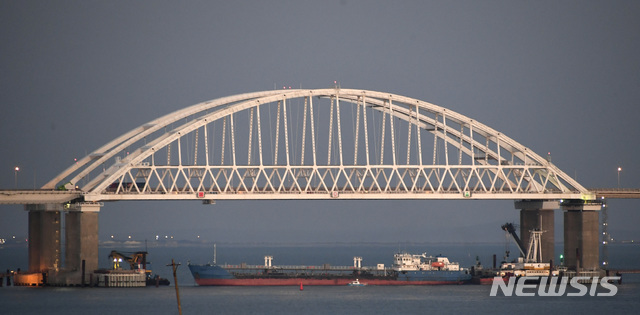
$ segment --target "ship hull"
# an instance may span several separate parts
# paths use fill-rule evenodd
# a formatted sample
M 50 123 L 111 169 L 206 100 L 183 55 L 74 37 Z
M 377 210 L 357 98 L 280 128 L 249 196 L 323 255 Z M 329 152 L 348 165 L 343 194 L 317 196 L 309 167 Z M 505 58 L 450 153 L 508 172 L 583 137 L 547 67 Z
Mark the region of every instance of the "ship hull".
M 312 286 L 336 286 L 347 285 L 354 280 L 359 278 L 361 283 L 368 285 L 383 285 L 387 286 L 398 285 L 438 285 L 461 284 L 468 283 L 471 279 L 471 275 L 462 271 L 416 271 L 402 272 L 392 275 L 386 274 L 382 275 L 365 275 L 356 273 L 336 275 L 322 275 L 300 277 L 294 274 L 281 274 L 277 275 L 263 274 L 259 274 L 245 275 L 238 278 L 222 267 L 215 265 L 188 265 L 196 283 L 200 286 L 297 286 L 301 285 Z
M 301 285 L 308 286 L 347 286 L 353 279 L 308 279 L 300 278 L 278 279 L 204 279 L 200 278 L 195 280 L 199 286 L 297 286 Z M 444 281 L 440 280 L 428 281 L 412 281 L 384 280 L 373 279 L 360 281 L 364 284 L 369 285 L 391 286 L 396 285 L 440 285 L 463 284 L 467 282 L 462 280 L 456 281 Z

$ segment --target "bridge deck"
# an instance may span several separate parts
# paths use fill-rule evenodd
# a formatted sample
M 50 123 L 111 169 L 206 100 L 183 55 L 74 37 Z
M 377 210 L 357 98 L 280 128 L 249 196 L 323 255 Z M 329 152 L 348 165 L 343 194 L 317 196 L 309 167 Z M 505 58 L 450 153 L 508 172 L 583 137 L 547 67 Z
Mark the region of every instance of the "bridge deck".
M 319 191 L 281 191 L 277 192 L 267 191 L 246 192 L 248 191 L 208 192 L 201 194 L 187 191 L 183 192 L 179 191 L 167 194 L 163 193 L 149 193 L 143 194 L 133 193 L 111 194 L 86 194 L 81 191 L 37 190 L 0 190 L 0 204 L 37 204 L 54 203 L 61 204 L 79 198 L 83 198 L 87 201 L 134 200 L 235 200 L 240 199 L 265 200 L 320 199 L 352 199 L 369 200 L 392 199 L 398 200 L 403 199 L 446 199 L 450 200 L 461 199 L 513 200 L 520 199 L 580 199 L 580 194 L 570 195 L 564 193 L 539 194 L 515 193 L 508 191 L 480 192 L 471 192 L 469 196 L 461 194 L 457 191 L 450 191 L 434 192 L 429 190 L 417 191 L 396 190 L 392 191 L 353 191 L 345 190 L 334 193 L 325 190 Z M 592 189 L 598 199 L 602 197 L 609 199 L 640 199 L 640 189 L 607 189 Z
M 82 197 L 83 193 L 80 191 L 44 190 L 38 189 L 36 190 L 0 190 L 0 204 L 45 204 L 49 203 L 62 204 L 75 199 Z
M 594 188 L 596 189 L 589 189 L 596 194 L 597 198 L 603 197 L 609 199 L 640 199 L 640 188 Z

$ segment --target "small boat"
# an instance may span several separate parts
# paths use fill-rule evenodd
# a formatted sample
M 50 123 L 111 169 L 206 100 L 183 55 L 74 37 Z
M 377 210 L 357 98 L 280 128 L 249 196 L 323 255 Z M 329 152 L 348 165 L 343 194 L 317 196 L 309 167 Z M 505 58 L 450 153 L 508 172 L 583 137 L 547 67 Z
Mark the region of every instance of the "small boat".
M 355 279 L 355 280 L 348 283 L 347 285 L 350 286 L 365 286 L 368 284 L 359 282 L 359 279 Z

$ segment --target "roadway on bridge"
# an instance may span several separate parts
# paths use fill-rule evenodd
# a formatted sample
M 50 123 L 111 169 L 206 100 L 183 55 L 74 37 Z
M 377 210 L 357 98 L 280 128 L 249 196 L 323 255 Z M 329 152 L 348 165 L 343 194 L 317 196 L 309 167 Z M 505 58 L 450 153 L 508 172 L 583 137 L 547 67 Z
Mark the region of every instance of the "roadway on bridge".
M 593 192 L 594 192 L 598 199 L 602 198 L 611 199 L 640 199 L 640 189 L 636 188 L 596 188 L 592 189 L 588 189 Z

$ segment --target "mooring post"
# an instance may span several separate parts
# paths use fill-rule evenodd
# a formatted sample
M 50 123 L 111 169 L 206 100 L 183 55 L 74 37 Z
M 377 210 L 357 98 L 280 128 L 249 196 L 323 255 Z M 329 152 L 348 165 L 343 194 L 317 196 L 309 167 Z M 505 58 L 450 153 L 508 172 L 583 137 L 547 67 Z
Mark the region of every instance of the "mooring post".
M 178 263 L 177 265 L 174 261 L 174 259 L 173 258 L 171 264 L 167 265 L 168 266 L 172 266 L 176 293 L 177 302 L 178 306 L 179 314 L 182 315 L 181 308 L 180 298 L 179 294 L 179 290 L 177 280 L 177 276 L 176 272 L 177 268 L 180 264 Z

